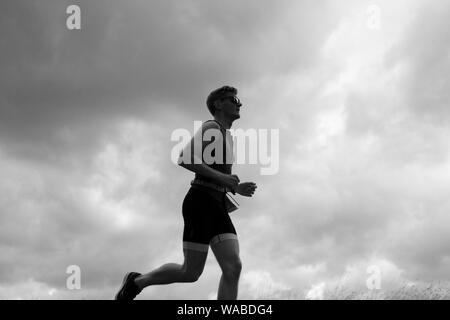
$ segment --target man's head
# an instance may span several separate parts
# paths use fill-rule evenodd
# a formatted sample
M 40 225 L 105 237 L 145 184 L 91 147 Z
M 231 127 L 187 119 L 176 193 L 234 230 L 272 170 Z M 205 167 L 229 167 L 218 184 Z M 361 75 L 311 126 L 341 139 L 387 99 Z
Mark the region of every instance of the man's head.
M 224 116 L 233 120 L 240 118 L 239 110 L 242 105 L 240 101 L 237 97 L 237 89 L 233 87 L 228 86 L 224 86 L 211 92 L 208 96 L 206 103 L 209 110 L 213 116 L 221 112 Z

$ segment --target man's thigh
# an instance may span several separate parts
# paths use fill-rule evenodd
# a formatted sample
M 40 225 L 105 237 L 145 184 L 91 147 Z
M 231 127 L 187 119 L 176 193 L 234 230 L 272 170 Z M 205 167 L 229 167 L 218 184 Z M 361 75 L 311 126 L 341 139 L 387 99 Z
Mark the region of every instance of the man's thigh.
M 195 250 L 185 249 L 183 250 L 184 254 L 184 265 L 188 268 L 203 268 L 207 259 L 208 251 L 201 251 Z

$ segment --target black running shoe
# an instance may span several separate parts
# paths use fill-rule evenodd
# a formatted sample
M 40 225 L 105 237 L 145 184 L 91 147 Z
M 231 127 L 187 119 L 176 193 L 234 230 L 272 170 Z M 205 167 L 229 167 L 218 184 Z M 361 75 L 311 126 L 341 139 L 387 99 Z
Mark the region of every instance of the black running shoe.
M 135 283 L 134 281 L 136 277 L 140 276 L 142 274 L 135 272 L 130 272 L 125 275 L 122 284 L 118 292 L 115 297 L 115 300 L 133 300 L 141 291 Z

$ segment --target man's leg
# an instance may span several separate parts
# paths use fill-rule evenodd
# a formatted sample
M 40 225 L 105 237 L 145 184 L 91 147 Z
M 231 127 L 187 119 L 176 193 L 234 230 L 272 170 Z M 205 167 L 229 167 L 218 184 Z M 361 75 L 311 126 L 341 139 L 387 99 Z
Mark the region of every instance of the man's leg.
M 142 290 L 144 288 L 151 285 L 157 285 L 168 284 L 178 282 L 194 282 L 199 278 L 203 271 L 208 252 L 207 249 L 198 250 L 188 249 L 184 248 L 184 262 L 182 265 L 173 263 L 164 264 L 163 266 L 148 273 L 138 276 L 135 280 L 136 285 Z
M 234 234 L 225 234 L 221 237 L 226 240 L 212 241 L 211 243 L 211 247 L 218 262 L 222 270 L 222 275 L 220 281 L 217 299 L 220 300 L 233 300 L 237 299 L 238 291 L 238 285 L 240 274 L 242 267 L 239 255 L 239 244 L 237 238 Z

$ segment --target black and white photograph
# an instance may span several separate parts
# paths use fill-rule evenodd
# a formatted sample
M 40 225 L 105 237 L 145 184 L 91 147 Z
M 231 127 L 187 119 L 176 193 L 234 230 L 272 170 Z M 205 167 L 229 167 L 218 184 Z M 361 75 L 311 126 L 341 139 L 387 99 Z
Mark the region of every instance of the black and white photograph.
M 254 301 L 234 313 L 271 314 L 270 300 L 450 300 L 450 0 L 225 0 L 0 0 L 0 300 L 233 300 Z M 177 315 L 211 316 L 216 310 L 180 303 Z

